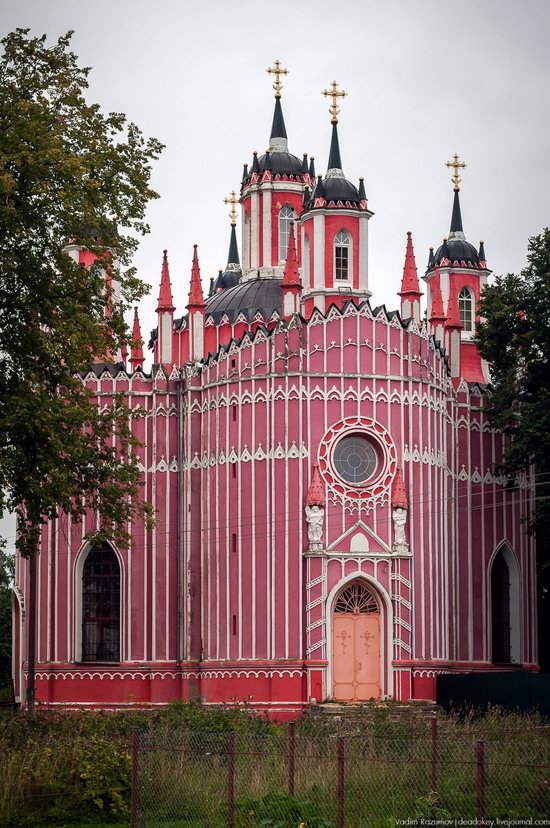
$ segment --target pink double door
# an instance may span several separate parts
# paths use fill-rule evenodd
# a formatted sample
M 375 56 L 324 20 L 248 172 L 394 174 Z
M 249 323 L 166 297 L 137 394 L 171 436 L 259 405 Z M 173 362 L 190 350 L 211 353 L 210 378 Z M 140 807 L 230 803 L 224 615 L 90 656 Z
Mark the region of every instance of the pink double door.
M 332 649 L 333 699 L 340 701 L 363 701 L 380 698 L 380 614 L 371 612 L 356 612 L 352 613 L 335 612 L 332 616 Z

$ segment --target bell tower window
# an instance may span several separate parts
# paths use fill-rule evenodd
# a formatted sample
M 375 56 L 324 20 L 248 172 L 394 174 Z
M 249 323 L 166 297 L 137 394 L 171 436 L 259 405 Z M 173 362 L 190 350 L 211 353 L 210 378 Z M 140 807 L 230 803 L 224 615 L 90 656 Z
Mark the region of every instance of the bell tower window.
M 286 203 L 281 209 L 279 213 L 279 261 L 285 261 L 286 259 L 290 233 L 291 222 L 294 220 L 295 216 L 293 209 Z
M 351 273 L 350 262 L 350 256 L 351 240 L 349 235 L 345 230 L 341 230 L 335 235 L 334 248 L 334 263 L 335 281 L 341 282 L 350 280 Z
M 469 333 L 473 332 L 473 298 L 469 288 L 463 287 L 460 291 L 458 297 L 458 303 L 459 315 L 463 331 Z

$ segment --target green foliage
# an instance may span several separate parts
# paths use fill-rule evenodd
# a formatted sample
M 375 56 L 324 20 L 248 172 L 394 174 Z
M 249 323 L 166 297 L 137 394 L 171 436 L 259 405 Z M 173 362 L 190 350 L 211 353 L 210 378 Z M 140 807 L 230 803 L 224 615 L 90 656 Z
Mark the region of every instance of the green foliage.
M 81 794 L 82 801 L 113 817 L 122 817 L 128 815 L 128 793 L 130 782 L 131 756 L 127 749 L 121 747 L 108 738 L 91 737 L 93 738 L 85 745 L 79 766 L 75 773 L 81 785 Z
M 289 828 L 289 826 L 299 826 L 302 822 L 305 828 L 333 828 L 336 824 L 334 820 L 320 815 L 317 807 L 310 801 L 296 798 L 284 793 L 270 793 L 259 799 L 246 799 L 239 802 L 238 806 L 241 816 L 241 823 L 248 828 Z
M 136 726 L 141 731 L 139 808 L 147 826 L 221 827 L 226 824 L 227 732 L 237 731 L 235 773 L 235 824 L 248 828 L 297 828 L 302 821 L 306 828 L 331 828 L 337 821 L 335 743 L 339 723 L 332 720 L 333 733 L 316 737 L 312 724 L 297 723 L 296 797 L 287 796 L 286 729 L 244 710 L 179 703 L 166 708 L 119 713 L 70 712 L 66 714 L 37 712 L 36 717 L 0 715 L 0 824 L 8 826 L 61 826 L 92 824 L 128 824 L 131 733 Z M 386 731 L 381 730 L 381 712 L 371 724 L 365 715 L 355 736 L 346 734 L 346 824 L 388 826 L 392 816 L 430 819 L 451 816 L 475 817 L 475 738 L 486 739 L 488 814 L 541 817 L 550 805 L 544 766 L 547 762 L 547 735 L 539 717 L 508 714 L 495 710 L 482 719 L 472 710 L 460 721 L 454 716 L 439 716 L 439 754 L 438 795 L 429 794 L 431 742 L 429 722 L 423 721 L 421 731 L 408 720 L 409 739 L 402 728 L 397 729 L 393 705 L 386 712 Z M 403 751 L 403 741 L 410 741 L 410 751 Z
M 12 604 L 10 584 L 13 577 L 14 567 L 14 558 L 0 546 L 0 691 L 6 687 L 8 691 L 5 700 L 0 694 L 0 701 L 11 701 L 11 653 L 12 641 L 11 622 Z
M 45 37 L 30 37 L 28 30 L 19 29 L 2 39 L 4 52 L 0 60 L 0 506 L 17 510 L 19 518 L 19 549 L 30 556 L 36 549 L 43 521 L 61 510 L 78 520 L 89 507 L 103 515 L 102 534 L 125 540 L 124 525 L 134 512 L 150 518 L 150 509 L 142 504 L 139 496 L 141 475 L 132 451 L 136 444 L 130 430 L 130 412 L 120 399 L 115 399 L 111 409 L 99 413 L 83 385 L 78 372 L 88 369 L 96 356 L 114 354 L 128 333 L 123 313 L 147 290 L 129 265 L 140 235 L 149 231 L 144 219 L 147 202 L 158 195 L 149 186 L 151 166 L 163 147 L 156 139 L 145 139 L 140 130 L 120 113 L 102 114 L 99 105 L 86 102 L 89 69 L 80 67 L 76 56 L 69 48 L 71 32 L 48 45 Z M 63 251 L 69 241 L 95 254 L 96 264 L 86 269 Z M 121 301 L 112 301 L 115 287 Z
M 452 815 L 442 804 L 441 799 L 437 793 L 433 791 L 428 795 L 423 797 L 419 797 L 415 802 L 415 818 L 419 821 L 423 819 L 435 819 L 439 820 L 450 819 Z
M 513 274 L 497 277 L 494 283 L 485 287 L 482 293 L 479 310 L 482 319 L 476 337 L 482 355 L 491 365 L 493 392 L 488 401 L 488 412 L 493 426 L 514 439 L 508 443 L 504 458 L 497 470 L 508 476 L 511 486 L 516 485 L 517 476 L 534 468 L 536 475 L 536 510 L 524 516 L 529 529 L 537 534 L 539 602 L 540 610 L 539 629 L 547 635 L 550 623 L 550 488 L 550 392 L 550 230 L 546 230 L 529 240 L 526 268 L 518 275 Z M 542 656 L 548 658 L 549 646 L 543 641 L 539 647 Z

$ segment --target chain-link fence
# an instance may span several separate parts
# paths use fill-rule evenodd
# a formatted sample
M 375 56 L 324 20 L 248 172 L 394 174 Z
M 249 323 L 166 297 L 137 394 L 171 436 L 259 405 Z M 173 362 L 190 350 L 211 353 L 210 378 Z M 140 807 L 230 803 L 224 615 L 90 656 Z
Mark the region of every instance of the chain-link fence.
M 338 735 L 337 731 L 313 734 L 292 724 L 283 732 L 269 734 L 211 733 L 133 734 L 132 756 L 131 828 L 190 826 L 194 828 L 287 828 L 333 828 L 370 826 L 479 824 L 499 818 L 502 824 L 515 826 L 528 819 L 533 824 L 550 824 L 550 730 L 545 728 L 484 736 L 441 727 L 435 717 L 409 729 L 387 727 L 351 735 Z

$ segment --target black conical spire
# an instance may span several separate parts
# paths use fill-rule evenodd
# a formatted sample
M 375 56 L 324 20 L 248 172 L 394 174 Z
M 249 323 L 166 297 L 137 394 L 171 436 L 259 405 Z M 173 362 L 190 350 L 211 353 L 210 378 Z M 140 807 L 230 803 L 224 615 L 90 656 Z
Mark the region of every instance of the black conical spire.
M 361 200 L 366 200 L 366 194 L 364 182 L 364 178 L 362 176 L 359 180 L 359 185 L 358 192 L 360 201 Z
M 301 169 L 301 174 L 303 175 L 308 173 L 308 154 L 304 152 L 303 157 Z
M 459 192 L 456 188 L 454 192 L 454 197 L 452 215 L 451 220 L 450 233 L 463 233 L 463 229 L 460 206 L 459 197 Z
M 240 267 L 240 262 L 238 250 L 235 225 L 232 225 L 231 228 L 230 241 L 228 257 L 227 263 L 236 265 Z
M 481 261 L 486 261 L 486 256 L 484 246 L 484 240 L 480 241 L 478 256 Z
M 282 109 L 280 97 L 275 97 L 275 106 L 270 138 L 270 144 L 272 144 L 273 140 L 278 138 L 287 139 L 287 134 Z
M 340 152 L 337 128 L 337 123 L 333 123 L 332 128 L 332 134 L 331 141 L 328 164 L 328 170 L 342 170 L 342 166 Z
M 432 267 L 435 263 L 434 250 L 433 246 L 429 248 L 428 269 Z
M 314 156 L 311 156 L 310 159 L 309 171 L 310 177 L 313 181 L 316 177 L 315 168 L 314 160 L 315 160 Z

